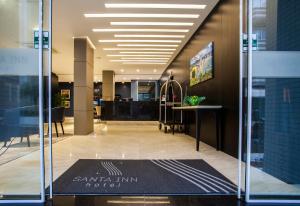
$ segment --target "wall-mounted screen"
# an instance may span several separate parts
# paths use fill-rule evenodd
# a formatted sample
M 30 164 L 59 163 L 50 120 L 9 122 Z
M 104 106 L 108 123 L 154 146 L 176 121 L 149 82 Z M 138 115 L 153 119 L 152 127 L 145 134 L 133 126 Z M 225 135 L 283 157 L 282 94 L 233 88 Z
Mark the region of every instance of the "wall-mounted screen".
M 190 60 L 190 86 L 192 86 L 204 81 L 208 80 L 212 78 L 213 78 L 213 42 L 210 42 L 208 45 L 195 56 Z

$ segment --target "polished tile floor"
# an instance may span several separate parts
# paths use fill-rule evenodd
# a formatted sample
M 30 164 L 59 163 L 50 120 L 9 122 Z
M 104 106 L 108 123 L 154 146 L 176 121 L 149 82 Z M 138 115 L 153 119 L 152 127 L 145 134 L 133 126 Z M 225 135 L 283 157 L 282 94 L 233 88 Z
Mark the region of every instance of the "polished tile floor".
M 158 130 L 158 126 L 157 122 L 118 122 L 117 121 L 104 123 L 95 122 L 95 132 L 86 136 L 79 136 L 73 135 L 60 141 L 53 145 L 53 162 L 54 180 L 62 174 L 79 159 L 203 159 L 221 173 L 237 185 L 237 171 L 238 160 L 201 142 L 200 147 L 200 152 L 195 151 L 195 139 L 183 134 L 166 134 Z M 40 194 L 40 170 L 39 166 L 40 160 L 40 151 L 34 151 L 30 153 L 6 164 L 0 166 L 0 194 Z M 251 171 L 253 175 L 251 186 L 252 191 L 265 194 L 270 194 L 278 192 L 293 194 L 300 194 L 300 187 L 287 184 L 253 167 Z M 49 166 L 48 158 L 49 154 L 48 145 L 45 149 L 46 165 L 46 187 L 49 182 L 48 176 Z M 65 130 L 67 134 L 73 133 L 73 125 L 72 120 L 68 120 L 65 125 Z
M 52 200 L 48 200 L 45 204 L 4 204 L 10 206 L 70 206 L 147 206 L 210 206 L 277 206 L 281 205 L 290 206 L 298 206 L 299 204 L 249 204 L 242 200 L 238 200 L 235 196 L 175 196 L 148 197 L 140 196 L 135 197 L 117 196 L 54 196 Z

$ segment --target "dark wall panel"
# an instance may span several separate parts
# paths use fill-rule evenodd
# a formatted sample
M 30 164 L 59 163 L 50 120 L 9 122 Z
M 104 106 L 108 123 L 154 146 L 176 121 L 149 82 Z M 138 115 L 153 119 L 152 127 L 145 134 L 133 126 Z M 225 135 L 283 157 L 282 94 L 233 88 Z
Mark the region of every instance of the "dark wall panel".
M 116 82 L 115 85 L 115 94 L 117 95 L 121 95 L 121 98 L 131 98 L 131 83 L 129 82 L 123 82 L 125 83 L 120 82 Z
M 172 72 L 175 79 L 179 81 L 184 88 L 188 88 L 188 95 L 197 95 L 206 96 L 207 99 L 204 104 L 224 105 L 224 132 L 223 151 L 233 156 L 237 156 L 238 138 L 238 123 L 239 77 L 239 0 L 223 0 L 217 5 L 189 42 L 176 58 L 172 64 L 166 69 L 162 76 L 162 80 L 166 78 Z M 196 85 L 192 87 L 189 86 L 189 63 L 190 59 L 206 46 L 210 42 L 214 42 L 214 78 L 205 82 Z M 214 127 L 215 121 L 213 114 L 208 113 L 203 115 L 203 121 L 201 131 L 201 137 L 203 141 L 212 146 L 216 146 L 215 135 L 216 132 Z M 194 136 L 195 132 L 195 126 L 193 121 L 189 127 L 189 134 Z

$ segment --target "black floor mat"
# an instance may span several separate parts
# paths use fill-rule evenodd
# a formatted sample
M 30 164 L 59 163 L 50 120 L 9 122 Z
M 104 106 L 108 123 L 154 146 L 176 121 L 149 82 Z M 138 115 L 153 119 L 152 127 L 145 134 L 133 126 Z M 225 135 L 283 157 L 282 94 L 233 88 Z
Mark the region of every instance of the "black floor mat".
M 54 194 L 75 194 L 98 195 L 172 195 L 225 194 L 232 194 L 236 193 L 236 186 L 220 173 L 203 160 L 107 160 L 83 159 L 78 161 L 54 182 L 53 187 Z

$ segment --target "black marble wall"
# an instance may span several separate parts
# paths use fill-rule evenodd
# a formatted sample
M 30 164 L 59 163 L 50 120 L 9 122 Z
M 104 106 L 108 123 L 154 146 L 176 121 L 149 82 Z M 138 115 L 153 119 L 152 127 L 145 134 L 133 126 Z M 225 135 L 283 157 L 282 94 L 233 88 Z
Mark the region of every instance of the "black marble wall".
M 224 0 L 219 3 L 196 32 L 192 38 L 166 70 L 164 72 L 161 78 L 162 83 L 168 76 L 171 71 L 176 80 L 180 82 L 183 88 L 187 88 L 188 95 L 194 95 L 205 96 L 208 98 L 203 104 L 224 105 L 223 132 L 223 140 L 222 150 L 227 153 L 233 156 L 237 156 L 238 150 L 238 133 L 239 89 L 239 0 Z M 214 42 L 214 78 L 205 82 L 196 85 L 192 87 L 189 86 L 189 65 L 190 59 L 196 55 L 201 50 L 210 42 Z M 212 146 L 216 145 L 215 119 L 213 113 L 207 113 L 202 115 L 201 140 Z M 191 136 L 195 136 L 195 125 L 192 119 L 188 131 Z

